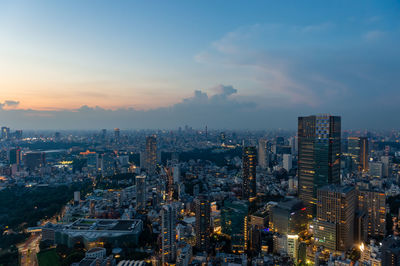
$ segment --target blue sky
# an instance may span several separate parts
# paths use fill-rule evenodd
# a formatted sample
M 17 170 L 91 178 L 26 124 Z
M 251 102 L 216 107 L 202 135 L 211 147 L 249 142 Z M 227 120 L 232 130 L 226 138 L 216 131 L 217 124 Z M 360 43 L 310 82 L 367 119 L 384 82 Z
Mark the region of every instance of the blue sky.
M 400 117 L 390 115 L 399 112 L 400 85 L 400 3 L 396 1 L 0 1 L 0 72 L 3 76 L 0 80 L 0 123 L 20 128 L 101 128 L 105 127 L 144 128 L 174 127 L 185 124 L 201 128 L 206 124 L 215 128 L 296 128 L 296 116 L 317 113 L 330 113 L 341 115 L 345 128 L 399 128 Z

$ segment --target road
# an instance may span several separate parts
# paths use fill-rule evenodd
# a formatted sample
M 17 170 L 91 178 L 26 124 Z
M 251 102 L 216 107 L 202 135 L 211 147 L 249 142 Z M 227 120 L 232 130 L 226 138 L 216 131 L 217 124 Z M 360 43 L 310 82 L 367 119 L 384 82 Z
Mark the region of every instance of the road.
M 23 266 L 38 266 L 37 258 L 36 255 L 39 251 L 39 243 L 41 238 L 41 234 L 39 233 L 32 233 L 30 237 L 23 243 L 17 246 L 20 254 L 20 265 Z
M 39 251 L 40 251 L 39 246 L 39 245 L 41 238 L 41 234 L 42 233 L 38 232 L 36 233 L 32 233 L 30 237 L 24 242 L 18 245 L 17 245 L 20 255 L 20 265 L 23 266 L 38 266 L 37 256 L 36 256 Z M 57 223 L 57 219 L 61 219 L 61 218 L 65 213 L 66 209 L 64 206 L 60 214 L 58 214 L 48 219 L 42 221 L 40 225 L 43 226 L 49 222 L 53 223 Z

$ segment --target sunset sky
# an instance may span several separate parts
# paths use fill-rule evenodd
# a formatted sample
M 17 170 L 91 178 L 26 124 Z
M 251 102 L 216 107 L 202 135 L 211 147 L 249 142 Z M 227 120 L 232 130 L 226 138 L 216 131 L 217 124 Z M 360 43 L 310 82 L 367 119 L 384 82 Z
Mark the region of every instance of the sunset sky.
M 99 127 L 144 128 L 173 127 L 184 124 L 201 127 L 207 124 L 213 127 L 252 128 L 296 128 L 295 120 L 297 116 L 313 113 L 330 113 L 342 115 L 345 127 L 366 128 L 399 128 L 400 118 L 392 115 L 384 121 L 381 117 L 400 112 L 400 1 L 160 1 L 0 1 L 0 124 L 21 128 L 95 128 Z M 255 121 L 245 121 L 252 116 Z

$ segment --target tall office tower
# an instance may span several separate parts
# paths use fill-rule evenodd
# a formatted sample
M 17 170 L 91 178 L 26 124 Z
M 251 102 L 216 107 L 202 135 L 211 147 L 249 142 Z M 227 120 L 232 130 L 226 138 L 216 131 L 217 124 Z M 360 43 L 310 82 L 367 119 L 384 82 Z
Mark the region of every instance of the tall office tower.
M 19 148 L 14 148 L 16 149 L 11 149 L 9 152 L 9 162 L 11 165 L 14 164 L 20 165 L 21 163 L 21 149 Z
M 299 189 L 299 197 L 304 201 L 309 215 L 311 216 L 315 214 L 315 207 L 316 203 L 317 189 L 328 184 L 335 184 L 340 182 L 340 170 L 341 128 L 341 120 L 340 116 L 321 115 L 316 116 L 300 117 L 298 119 L 298 167 Z
M 267 140 L 263 139 L 260 139 L 258 145 L 258 165 L 262 168 L 260 169 L 265 169 L 269 166 L 267 165 L 268 159 L 267 144 Z
M 369 163 L 368 165 L 369 159 L 369 151 L 368 138 L 366 137 L 360 137 L 360 168 L 359 166 L 360 171 L 367 172 L 369 168 Z
M 105 140 L 106 139 L 107 131 L 106 129 L 102 129 L 101 131 L 101 135 L 100 135 L 102 140 Z
M 356 192 L 354 188 L 349 186 L 329 185 L 318 189 L 317 196 L 318 200 L 317 207 L 317 214 L 314 227 L 315 229 L 315 239 L 317 239 L 317 245 L 326 247 L 331 250 L 346 251 L 354 244 L 354 221 L 356 206 Z
M 162 227 L 162 234 L 161 238 L 162 244 L 161 243 L 162 251 L 162 265 L 175 261 L 176 247 L 176 208 L 172 204 L 168 204 L 163 206 L 161 211 Z
M 136 210 L 145 210 L 146 208 L 147 193 L 146 180 L 146 176 L 144 175 L 139 175 L 137 176 L 136 177 Z
M 2 139 L 9 139 L 10 135 L 10 128 L 6 127 L 2 127 L 1 130 L 1 135 Z
M 101 168 L 102 176 L 110 176 L 114 175 L 115 171 L 115 163 L 114 154 L 112 153 L 103 153 L 101 157 Z
M 211 209 L 210 202 L 205 195 L 201 195 L 194 201 L 195 207 L 195 215 L 196 219 L 195 224 L 196 242 L 196 246 L 199 250 L 203 251 L 207 251 L 209 249 L 210 235 L 211 231 L 210 224 L 210 213 Z
M 119 128 L 115 128 L 114 131 L 114 140 L 115 142 L 119 142 L 120 140 L 120 130 Z
M 283 154 L 283 167 L 288 173 L 291 170 L 292 166 L 292 155 L 290 154 Z
M 242 162 L 242 166 L 243 190 L 243 198 L 252 201 L 256 199 L 256 148 L 253 146 L 248 146 L 243 148 Z
M 350 156 L 351 156 L 352 160 L 352 165 L 354 165 L 353 170 L 358 171 L 360 162 L 360 141 L 359 137 L 348 137 L 347 140 L 347 151 Z
M 151 175 L 155 173 L 157 162 L 157 143 L 156 136 L 154 135 L 152 136 L 147 136 L 146 139 L 146 154 L 145 167 L 149 174 Z
M 361 190 L 361 189 L 357 191 L 358 206 L 358 212 L 365 215 L 367 228 L 366 228 L 368 236 L 377 237 L 384 237 L 386 232 L 386 197 L 384 192 L 369 190 Z

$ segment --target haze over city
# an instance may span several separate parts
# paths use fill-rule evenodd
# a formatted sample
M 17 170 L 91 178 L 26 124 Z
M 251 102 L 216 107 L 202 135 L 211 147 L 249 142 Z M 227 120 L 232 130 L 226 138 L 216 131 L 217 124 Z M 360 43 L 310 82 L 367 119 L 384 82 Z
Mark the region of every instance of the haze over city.
M 344 128 L 371 129 L 387 129 L 398 128 L 400 117 L 394 114 L 398 112 L 400 72 L 400 5 L 398 1 L 337 1 L 333 2 L 309 1 L 292 1 L 288 3 L 265 1 L 245 3 L 239 1 L 221 2 L 208 1 L 179 3 L 172 1 L 138 1 L 114 3 L 107 1 L 88 2 L 76 1 L 0 1 L 0 86 L 1 98 L 0 122 L 14 127 L 28 129 L 93 129 L 101 127 L 119 127 L 129 129 L 156 128 L 175 128 L 186 124 L 197 127 L 248 129 L 270 129 L 283 128 L 294 129 L 296 115 L 314 113 L 342 114 Z

